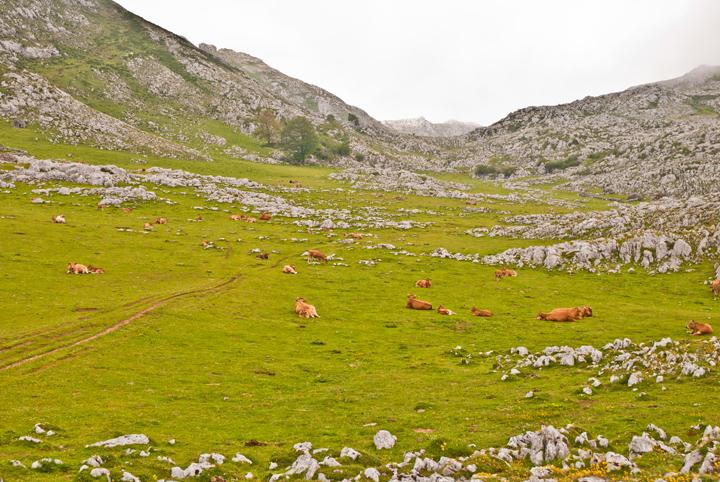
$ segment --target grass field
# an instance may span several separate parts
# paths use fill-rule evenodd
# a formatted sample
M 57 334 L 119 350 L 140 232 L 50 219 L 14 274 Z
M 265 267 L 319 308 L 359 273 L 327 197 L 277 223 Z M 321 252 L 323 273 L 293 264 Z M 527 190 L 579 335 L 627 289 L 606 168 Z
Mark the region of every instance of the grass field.
M 226 159 L 208 163 L 148 158 L 148 164 L 251 179 L 271 185 L 298 179 L 312 190 L 287 196 L 298 204 L 354 209 L 372 205 L 396 214 L 399 208 L 430 209 L 442 215 L 412 214 L 406 218 L 434 223 L 426 229 L 370 231 L 373 236 L 352 244 L 339 244 L 347 232 L 309 232 L 284 218 L 253 224 L 229 221 L 229 214 L 241 206 L 208 203 L 179 189 L 164 189 L 163 196 L 177 203 L 138 203 L 130 214 L 116 208 L 96 209 L 97 197 L 53 196 L 51 204 L 33 205 L 30 185 L 0 194 L 0 300 L 0 478 L 11 480 L 75 480 L 82 460 L 95 453 L 111 456 L 106 467 L 125 468 L 145 480 L 169 476 L 169 466 L 154 459 L 154 455 L 168 455 L 184 467 L 202 452 L 242 453 L 258 462 L 250 468 L 226 464 L 226 473 L 269 475 L 268 462 L 290 463 L 293 443 L 305 441 L 335 450 L 350 445 L 378 463 L 399 459 L 404 451 L 425 448 L 436 454 L 469 453 L 468 444 L 502 446 L 509 436 L 547 424 L 575 424 L 620 444 L 652 422 L 683 436 L 693 423 L 720 421 L 720 394 L 717 374 L 694 380 L 670 381 L 665 392 L 652 383 L 642 387 L 646 398 L 627 388 L 604 386 L 589 397 L 578 394 L 590 371 L 550 369 L 510 382 L 501 382 L 490 358 L 463 367 L 449 352 L 457 344 L 471 351 L 505 351 L 520 344 L 537 351 L 548 345 L 601 345 L 620 336 L 647 342 L 667 336 L 689 340 L 683 328 L 688 319 L 715 321 L 718 306 L 703 283 L 712 271 L 710 263 L 673 275 L 651 276 L 643 272 L 603 275 L 522 269 L 517 278 L 494 282 L 494 267 L 434 258 L 398 256 L 364 247 L 385 242 L 418 254 L 441 247 L 460 252 L 490 254 L 511 247 L 550 241 L 473 238 L 463 231 L 500 222 L 499 213 L 465 213 L 463 201 L 361 191 L 334 191 L 343 184 L 328 180 L 326 168 L 261 165 Z M 37 154 L 97 164 L 110 162 L 134 170 L 133 156 L 12 137 L 2 142 Z M 127 433 L 147 433 L 156 451 L 152 458 L 122 457 L 122 450 L 84 448 L 86 444 Z M 573 324 L 556 324 L 534 320 L 539 310 L 582 304 L 592 305 L 596 316 Z M 453 318 L 404 308 L 408 292 L 459 312 Z M 65 460 L 67 468 L 47 473 L 11 467 L 10 459 L 29 464 L 43 456 Z M 344 259 L 348 266 L 307 265 L 300 253 L 314 247 Z M 493 202 L 486 207 L 515 213 L 566 212 L 566 208 Z M 382 427 L 399 437 L 395 449 L 378 453 L 372 445 L 372 435 Z M 70 260 L 102 266 L 107 273 L 96 276 L 71 276 L 64 273 Z M 17 441 L 40 421 L 58 432 L 41 444 Z M 321 318 L 301 321 L 293 312 L 294 299 L 301 295 L 317 307 Z M 561 198 L 585 203 L 579 209 L 602 209 L 604 202 L 559 192 Z M 153 309 L 114 331 L 90 341 L 82 341 L 149 308 Z M 497 185 L 448 176 L 471 184 L 475 192 L 504 192 Z M 484 319 L 469 316 L 472 305 L 493 310 L 495 317 Z M 165 216 L 169 222 L 145 234 L 142 224 Z M 430 290 L 414 289 L 415 280 L 428 276 L 434 281 Z M 298 276 L 283 275 L 280 268 L 287 263 L 297 266 Z M 267 261 L 257 260 L 250 250 L 274 251 Z M 68 224 L 52 225 L 49 217 L 62 212 Z M 201 240 L 211 240 L 221 249 L 201 249 Z M 379 259 L 377 266 L 361 266 L 359 259 Z M 252 438 L 268 445 L 245 447 Z M 38 354 L 38 359 L 12 366 Z M 530 389 L 537 397 L 524 399 Z M 219 211 L 193 209 L 199 205 Z M 203 222 L 192 221 L 201 212 Z

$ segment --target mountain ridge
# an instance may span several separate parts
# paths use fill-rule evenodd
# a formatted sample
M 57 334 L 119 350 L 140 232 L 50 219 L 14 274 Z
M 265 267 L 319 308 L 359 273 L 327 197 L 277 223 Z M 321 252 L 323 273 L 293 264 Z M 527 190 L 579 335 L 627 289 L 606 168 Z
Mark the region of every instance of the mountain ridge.
M 444 122 L 436 123 L 431 122 L 422 117 L 413 118 L 381 121 L 384 125 L 401 133 L 430 137 L 450 137 L 463 135 L 481 126 L 477 123 L 452 120 L 448 120 Z

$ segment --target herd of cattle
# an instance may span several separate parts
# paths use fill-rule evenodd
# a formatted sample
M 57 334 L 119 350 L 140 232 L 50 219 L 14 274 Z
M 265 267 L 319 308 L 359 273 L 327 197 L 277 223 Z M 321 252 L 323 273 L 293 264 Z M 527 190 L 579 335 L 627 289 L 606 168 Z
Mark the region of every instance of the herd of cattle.
M 588 305 L 568 308 L 556 308 L 546 312 L 537 313 L 536 319 L 557 322 L 572 322 L 593 316 L 593 309 Z M 317 309 L 300 296 L 295 301 L 295 313 L 302 318 L 318 318 Z M 67 274 L 101 274 L 105 272 L 104 268 L 72 262 L 67 265 Z M 406 307 L 415 310 L 433 310 L 432 302 L 419 299 L 413 294 L 408 294 Z M 695 336 L 713 333 L 711 325 L 691 320 L 687 325 L 688 332 Z M 330 258 L 317 249 L 309 249 L 301 255 L 307 257 L 308 263 L 315 262 L 327 263 Z M 503 268 L 495 271 L 495 280 L 499 281 L 507 277 L 517 277 L 518 273 L 514 270 Z M 481 317 L 489 317 L 493 315 L 492 311 L 473 306 L 470 311 L 471 315 Z M 243 221 L 254 224 L 258 219 L 240 214 L 233 214 L 229 218 L 234 221 Z M 432 288 L 432 281 L 429 277 L 415 281 L 415 288 Z M 162 225 L 168 223 L 164 217 L 159 217 L 152 223 L 144 223 L 144 230 L 148 231 L 153 229 L 153 224 Z M 720 279 L 714 279 L 711 284 L 712 293 L 716 299 L 720 295 Z M 294 275 L 298 273 L 296 267 L 292 265 L 283 265 L 282 273 Z M 456 313 L 442 305 L 438 305 L 437 312 L 442 315 L 455 315 Z M 52 222 L 56 224 L 65 224 L 66 220 L 63 214 L 52 216 Z M 258 218 L 263 221 L 269 221 L 272 216 L 268 213 L 264 213 Z M 354 239 L 361 239 L 364 235 L 354 232 L 347 235 Z M 256 257 L 260 259 L 268 259 L 269 255 L 265 253 L 259 253 Z M 203 248 L 211 247 L 212 243 L 208 241 L 202 241 Z M 202 217 L 198 216 L 197 220 L 201 221 Z M 126 208 L 126 213 L 131 210 Z
M 591 306 L 584 305 L 570 308 L 556 308 L 546 312 L 537 313 L 536 319 L 557 322 L 573 322 L 594 316 Z M 301 297 L 296 299 L 295 311 L 300 317 L 307 318 L 319 317 L 316 307 L 308 303 Z M 406 308 L 416 310 L 433 310 L 432 302 L 419 299 L 413 294 L 408 294 Z M 687 325 L 688 332 L 695 336 L 713 333 L 711 325 L 691 320 Z M 328 257 L 319 250 L 311 249 L 303 253 L 308 262 L 318 261 L 327 263 Z M 495 271 L 495 280 L 499 281 L 506 277 L 517 277 L 518 273 L 511 269 L 503 268 Z M 470 311 L 471 315 L 481 317 L 492 317 L 492 311 L 473 306 Z M 415 288 L 432 288 L 432 281 L 429 277 L 415 281 Z M 711 284 L 713 295 L 717 298 L 720 294 L 720 279 L 715 279 Z M 437 312 L 442 315 L 455 315 L 456 313 L 442 305 L 438 305 Z M 296 268 L 291 265 L 284 265 L 282 272 L 288 274 L 297 274 Z

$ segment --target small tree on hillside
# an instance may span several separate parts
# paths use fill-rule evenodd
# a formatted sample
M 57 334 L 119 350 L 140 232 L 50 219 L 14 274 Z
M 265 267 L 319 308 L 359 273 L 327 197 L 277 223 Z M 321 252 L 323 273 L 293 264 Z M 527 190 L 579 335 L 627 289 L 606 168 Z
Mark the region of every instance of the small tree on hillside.
M 290 160 L 296 163 L 304 163 L 307 157 L 315 152 L 319 145 L 319 141 L 318 136 L 312 123 L 307 119 L 303 117 L 296 117 L 287 123 L 282 131 L 280 143 L 283 148 L 287 153 Z
M 256 128 L 254 134 L 268 145 L 274 145 L 279 142 L 282 129 L 281 121 L 271 109 L 262 109 L 257 115 L 255 119 Z

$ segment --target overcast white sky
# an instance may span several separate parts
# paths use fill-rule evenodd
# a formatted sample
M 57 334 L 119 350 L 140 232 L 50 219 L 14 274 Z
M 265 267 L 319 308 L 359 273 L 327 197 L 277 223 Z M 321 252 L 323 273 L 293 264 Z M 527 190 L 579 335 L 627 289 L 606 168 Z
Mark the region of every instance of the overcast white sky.
M 354 0 L 119 0 L 125 8 L 198 44 L 202 42 L 249 53 L 287 74 L 324 88 L 381 120 L 424 116 L 433 122 L 456 119 L 489 124 L 520 107 L 562 103 L 584 97 L 622 90 L 633 85 L 679 76 L 701 64 L 720 65 L 720 0 Z

